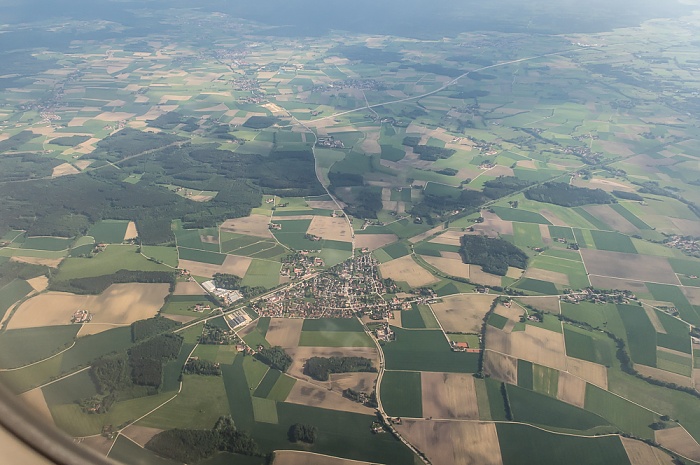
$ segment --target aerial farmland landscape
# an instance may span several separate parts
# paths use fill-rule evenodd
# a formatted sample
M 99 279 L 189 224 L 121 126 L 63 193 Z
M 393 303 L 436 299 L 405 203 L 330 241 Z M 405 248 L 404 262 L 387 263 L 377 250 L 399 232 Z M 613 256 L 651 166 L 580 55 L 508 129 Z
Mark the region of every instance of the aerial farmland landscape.
M 0 0 L 7 16 L 0 23 L 0 385 L 11 396 L 0 403 L 25 405 L 27 421 L 60 431 L 65 447 L 89 453 L 90 463 L 241 465 L 486 465 L 555 464 L 691 465 L 700 463 L 700 5 L 697 1 L 593 0 L 590 6 L 547 0 L 485 4 L 447 0 L 336 3 L 311 0 L 222 2 L 67 0 L 64 5 Z

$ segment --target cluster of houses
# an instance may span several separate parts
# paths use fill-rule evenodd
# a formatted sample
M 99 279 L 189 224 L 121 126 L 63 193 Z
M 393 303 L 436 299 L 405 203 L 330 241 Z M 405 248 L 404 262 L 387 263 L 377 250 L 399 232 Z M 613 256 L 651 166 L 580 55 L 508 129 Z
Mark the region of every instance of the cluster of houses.
M 311 274 L 324 266 L 325 264 L 322 258 L 310 255 L 309 251 L 300 251 L 288 255 L 283 261 L 280 271 L 280 275 L 293 278 L 300 278 Z
M 667 246 L 681 250 L 687 254 L 693 256 L 700 256 L 700 242 L 694 238 L 690 236 L 686 236 L 672 235 L 665 243 Z M 688 276 L 692 279 L 698 278 L 696 276 Z
M 565 290 L 563 295 L 560 296 L 560 300 L 564 302 L 576 304 L 582 302 L 605 303 L 626 304 L 638 300 L 634 293 L 628 290 L 620 290 L 616 289 L 610 290 L 601 290 L 590 287 L 585 289 L 575 290 Z
M 479 348 L 470 347 L 468 342 L 462 342 L 464 341 L 457 342 L 452 340 L 450 343 L 452 351 L 457 352 L 476 353 L 481 352 Z
M 336 140 L 332 135 L 327 137 L 319 137 L 317 141 L 316 146 L 320 147 L 331 148 L 338 148 L 342 149 L 345 148 L 344 144 L 342 140 Z
M 230 305 L 235 302 L 244 298 L 243 294 L 238 290 L 232 290 L 220 288 L 216 287 L 216 286 L 213 280 L 208 280 L 210 281 L 203 282 L 202 286 L 205 290 L 219 299 L 226 305 Z
M 261 316 L 318 318 L 323 317 L 351 317 L 358 313 L 370 314 L 379 313 L 383 316 L 392 308 L 381 296 L 391 290 L 386 287 L 387 282 L 379 277 L 378 262 L 368 255 L 359 255 L 309 279 L 296 283 L 269 296 L 255 303 L 255 308 Z M 297 269 L 292 269 L 293 276 L 297 274 Z M 314 267 L 318 263 L 314 257 Z M 300 266 L 299 273 L 304 273 Z
M 388 323 L 378 327 L 374 331 L 375 338 L 379 341 L 390 342 L 395 340 L 396 338 L 395 332 L 391 328 Z
M 80 309 L 73 313 L 71 319 L 71 323 L 80 324 L 85 323 L 89 323 L 92 319 L 92 314 L 86 310 Z

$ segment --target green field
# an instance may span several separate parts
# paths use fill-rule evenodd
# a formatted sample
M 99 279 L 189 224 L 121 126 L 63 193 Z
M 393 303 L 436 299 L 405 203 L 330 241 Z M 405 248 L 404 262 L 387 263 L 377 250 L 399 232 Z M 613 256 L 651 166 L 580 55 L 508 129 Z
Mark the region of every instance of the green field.
M 409 254 L 410 252 L 407 246 L 403 243 L 397 242 L 384 247 L 382 250 L 388 254 L 392 259 L 400 258 Z
M 219 239 L 219 231 L 215 228 L 209 228 L 205 229 L 178 229 L 174 231 L 175 233 L 177 246 L 182 248 L 203 250 L 213 252 L 220 252 L 220 247 L 218 243 Z M 204 242 L 201 237 L 208 237 L 213 238 L 215 242 Z
M 276 424 L 278 423 L 277 406 L 275 401 L 258 397 L 252 397 L 251 400 L 253 408 L 253 412 L 255 421 L 258 422 Z
M 522 248 L 535 248 L 544 246 L 538 224 L 528 223 L 522 223 L 514 222 L 513 227 L 515 238 L 515 245 Z
M 302 331 L 314 331 L 337 332 L 364 332 L 362 324 L 355 318 L 317 318 L 315 319 L 305 319 L 302 327 Z
M 46 358 L 70 346 L 74 339 L 81 325 L 59 326 L 19 329 L 5 331 L 0 334 L 0 368 L 14 368 L 26 365 Z
M 533 367 L 533 390 L 542 394 L 548 395 L 552 397 L 556 397 L 558 393 L 558 389 L 559 371 L 551 368 L 535 364 Z
M 281 265 L 281 263 L 267 260 L 253 259 L 240 285 L 253 287 L 260 286 L 270 289 L 279 285 L 279 276 Z
M 91 376 L 89 371 L 84 371 L 41 388 L 46 400 L 47 404 L 52 406 L 56 405 L 76 403 L 84 399 L 89 398 L 97 394 L 97 390 Z
M 585 431 L 601 426 L 608 425 L 608 422 L 599 416 L 583 409 L 568 404 L 546 395 L 540 394 L 518 386 L 507 385 L 508 395 L 514 420 L 520 422 L 565 429 Z
M 517 363 L 517 385 L 522 388 L 530 390 L 534 389 L 533 388 L 533 364 L 528 361 L 519 359 Z
M 664 370 L 684 376 L 688 377 L 692 376 L 693 361 L 690 356 L 686 357 L 673 353 L 661 350 L 657 350 L 657 367 Z
M 558 291 L 556 287 L 553 283 L 536 279 L 530 278 L 523 278 L 516 283 L 513 287 L 523 290 L 545 295 L 557 295 Z
M 505 326 L 508 320 L 508 318 L 504 317 L 501 315 L 495 313 L 491 313 L 489 316 L 487 323 L 490 325 L 495 327 L 499 329 L 503 329 Z
M 564 325 L 564 331 L 566 351 L 568 356 L 608 366 L 612 365 L 614 350 L 614 343 L 606 336 L 600 333 L 587 331 L 572 325 Z
M 99 253 L 94 258 L 68 258 L 60 266 L 56 279 L 64 281 L 72 279 L 111 274 L 123 269 L 135 271 L 169 271 L 171 269 L 163 265 L 150 261 L 137 252 L 137 246 L 121 245 L 110 245 L 104 251 Z
M 217 376 L 183 375 L 182 380 L 182 389 L 173 400 L 157 410 L 139 422 L 139 425 L 165 429 L 176 428 L 183 428 L 206 429 L 213 427 L 220 415 L 228 415 L 228 402 L 222 378 Z
M 114 445 L 111 449 L 108 457 L 119 463 L 129 463 L 143 465 L 179 465 L 178 462 L 163 458 L 144 448 L 123 436 L 118 436 Z
M 624 235 L 616 232 L 592 230 L 590 231 L 597 249 L 625 253 L 636 254 L 637 251 L 629 236 Z
M 694 325 L 700 325 L 700 316 L 698 316 L 698 312 L 689 302 L 679 287 L 670 285 L 653 283 L 645 283 L 655 300 L 668 302 L 672 302 L 678 310 L 682 319 Z
M 386 359 L 386 369 L 393 370 L 425 371 L 442 372 L 473 373 L 477 371 L 478 354 L 453 352 L 441 331 L 429 330 L 408 330 L 392 327 L 396 334 L 396 340 L 385 344 L 383 348 Z
M 159 261 L 166 265 L 176 268 L 178 264 L 178 249 L 174 247 L 151 246 L 143 245 L 141 249 L 142 254 L 149 258 Z
M 380 389 L 382 404 L 388 415 L 393 416 L 419 418 L 423 416 L 422 409 L 422 401 L 421 376 L 420 372 L 400 371 L 386 371 L 382 377 L 381 390 Z
M 343 331 L 302 331 L 299 342 L 299 346 L 328 347 L 374 347 L 374 343 L 370 337 L 365 332 Z
M 178 247 L 179 260 L 187 260 L 216 265 L 222 265 L 227 257 L 226 255 L 221 253 L 202 250 Z
M 94 237 L 96 243 L 119 244 L 123 242 L 125 234 L 126 233 L 129 221 L 119 220 L 103 220 L 93 225 L 88 231 L 86 235 Z
M 18 301 L 30 293 L 33 289 L 27 282 L 21 279 L 15 279 L 1 288 L 0 289 L 0 321 L 9 309 Z
M 641 306 L 623 305 L 618 305 L 618 310 L 622 319 L 627 335 L 628 349 L 633 362 L 654 367 L 656 366 L 656 332 L 645 311 Z
M 504 465 L 523 465 L 534 463 L 541 465 L 559 465 L 573 461 L 578 465 L 598 465 L 602 464 L 631 465 L 619 436 L 613 436 L 598 438 L 590 438 L 555 434 L 540 430 L 526 425 L 506 424 L 501 423 L 496 425 Z
M 622 203 L 610 204 L 610 207 L 618 213 L 636 227 L 641 230 L 648 230 L 652 229 L 649 225 L 642 220 L 625 207 Z
M 609 392 L 588 383 L 586 387 L 585 409 L 596 414 L 605 419 L 622 430 L 641 438 L 653 439 L 653 431 L 648 426 L 658 419 L 652 412 L 630 402 Z
M 689 354 L 691 353 L 691 345 L 688 324 L 661 311 L 655 310 L 654 311 L 666 332 L 667 333 L 657 333 L 657 343 L 659 346 Z
M 21 248 L 27 249 L 51 251 L 62 251 L 68 249 L 73 241 L 72 239 L 53 237 L 27 237 L 23 243 Z
M 526 210 L 503 207 L 492 207 L 493 211 L 502 219 L 506 221 L 510 221 L 526 223 L 532 223 L 549 225 L 551 224 L 548 220 L 538 213 L 533 212 Z

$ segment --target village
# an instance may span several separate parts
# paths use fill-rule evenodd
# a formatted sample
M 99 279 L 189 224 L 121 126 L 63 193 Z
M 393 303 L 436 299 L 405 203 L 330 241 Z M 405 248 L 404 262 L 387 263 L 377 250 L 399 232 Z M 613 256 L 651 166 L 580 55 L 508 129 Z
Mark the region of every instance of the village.
M 601 290 L 590 287 L 589 288 L 577 290 L 565 290 L 563 295 L 559 296 L 562 302 L 577 304 L 581 302 L 604 303 L 627 304 L 633 301 L 638 301 L 637 297 L 630 290 Z
M 324 272 L 314 275 L 314 267 L 318 266 L 317 258 L 299 252 L 289 258 L 283 272 L 293 277 L 311 276 L 309 278 L 277 291 L 253 304 L 255 310 L 263 317 L 314 318 L 346 318 L 365 315 L 374 320 L 389 319 L 393 311 L 409 308 L 411 302 L 428 299 L 432 296 L 419 297 L 413 294 L 400 293 L 388 300 L 382 295 L 396 293 L 399 289 L 391 279 L 381 279 L 378 270 L 378 262 L 368 254 L 363 254 L 339 264 Z

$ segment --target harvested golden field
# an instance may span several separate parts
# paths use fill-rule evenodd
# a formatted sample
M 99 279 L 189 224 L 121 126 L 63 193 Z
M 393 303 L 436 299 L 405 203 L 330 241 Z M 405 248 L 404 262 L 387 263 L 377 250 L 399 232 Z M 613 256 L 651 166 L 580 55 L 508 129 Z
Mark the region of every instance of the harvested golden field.
M 655 431 L 655 441 L 662 446 L 687 458 L 697 462 L 700 461 L 700 446 L 694 438 L 682 427 L 664 429 Z
M 681 287 L 681 289 L 688 300 L 692 305 L 700 305 L 700 288 L 685 287 Z
M 396 281 L 402 281 L 407 282 L 410 287 L 419 287 L 434 283 L 438 281 L 433 275 L 416 263 L 410 255 L 393 260 L 383 264 L 379 265 L 379 270 L 383 278 L 390 278 Z
M 307 360 L 313 356 L 324 357 L 364 357 L 373 361 L 373 366 L 378 369 L 379 363 L 379 356 L 376 347 L 314 347 L 302 346 L 300 347 L 291 348 L 286 351 L 293 360 L 292 364 L 288 370 L 288 374 L 299 379 L 305 380 L 328 388 L 331 385 L 329 381 L 324 382 L 314 380 L 303 373 L 303 367 Z
M 170 320 L 179 322 L 185 324 L 194 320 L 198 318 L 197 316 L 189 316 L 181 315 L 167 314 L 168 313 L 161 315 L 164 317 L 170 319 Z
M 563 273 L 547 270 L 536 268 L 529 268 L 524 272 L 524 277 L 560 284 L 565 286 L 569 286 L 569 280 L 567 275 Z
M 64 163 L 53 168 L 52 177 L 56 178 L 62 176 L 75 174 L 79 173 L 79 170 L 75 168 L 72 164 L 68 163 Z
M 116 439 L 110 439 L 106 437 L 100 435 L 98 436 L 92 436 L 78 439 L 77 442 L 101 454 L 106 456 L 113 444 Z
M 639 364 L 635 364 L 634 366 L 637 371 L 643 375 L 647 376 L 670 383 L 674 383 L 683 386 L 694 388 L 694 384 L 691 378 L 654 367 L 651 367 Z
M 272 465 L 373 465 L 367 462 L 363 462 L 335 457 L 303 451 L 287 450 L 278 450 L 273 453 L 273 458 Z
M 138 231 L 136 225 L 134 221 L 130 221 L 127 226 L 123 241 L 127 241 L 132 239 L 136 239 L 138 236 Z
M 567 371 L 573 375 L 579 377 L 588 382 L 604 389 L 608 389 L 607 369 L 605 366 L 591 362 L 570 357 L 567 357 Z
M 665 334 L 667 333 L 661 322 L 658 317 L 657 313 L 654 310 L 650 305 L 643 305 L 644 310 L 653 326 L 656 332 L 659 333 Z M 651 302 L 642 300 L 643 303 L 649 303 Z M 674 306 L 672 303 L 670 306 Z
M 305 202 L 310 208 L 315 209 L 339 210 L 339 205 L 335 202 L 331 200 L 315 201 L 310 200 Z M 345 206 L 345 203 L 339 202 L 341 208 Z
M 160 429 L 136 425 L 130 425 L 122 431 L 122 434 L 134 442 L 138 444 L 142 447 L 145 447 L 145 444 L 152 438 L 159 433 L 164 431 Z
M 461 245 L 460 240 L 465 233 L 460 230 L 448 230 L 428 242 L 435 243 L 447 245 L 459 246 Z
M 297 380 L 285 402 L 333 410 L 366 414 L 373 414 L 373 409 L 343 397 L 341 393 L 323 388 L 302 380 Z
M 610 205 L 591 205 L 583 207 L 583 209 L 592 215 L 610 226 L 615 230 L 630 235 L 639 234 L 639 229 L 623 217 L 616 211 L 611 208 Z
M 74 312 L 81 309 L 88 310 L 93 316 L 91 324 L 102 324 L 102 330 L 110 329 L 108 325 L 128 325 L 135 321 L 148 318 L 154 316 L 162 306 L 165 298 L 169 292 L 169 284 L 161 284 L 128 283 L 129 284 L 113 284 L 101 294 L 96 296 L 88 295 L 78 295 L 60 292 L 50 292 L 38 295 L 24 302 L 17 310 L 9 322 L 8 329 L 27 328 L 34 327 L 70 324 L 71 318 Z
M 49 279 L 45 276 L 41 276 L 27 280 L 27 283 L 37 292 L 41 292 L 47 289 L 49 284 Z
M 508 307 L 501 303 L 498 303 L 494 310 L 494 313 L 505 317 L 512 321 L 519 321 L 520 316 L 525 313 L 524 309 L 518 305 L 513 302 L 510 307 Z
M 265 337 L 268 342 L 273 346 L 280 346 L 286 349 L 297 347 L 301 333 L 304 320 L 300 318 L 271 318 L 268 330 Z
M 355 248 L 367 248 L 372 251 L 394 242 L 398 240 L 398 236 L 391 234 L 356 234 L 355 239 Z
M 63 260 L 63 258 L 52 259 L 48 258 L 30 257 L 14 256 L 10 258 L 10 261 L 15 261 L 15 262 L 32 264 L 37 265 L 46 266 L 52 268 L 57 268 Z
M 307 233 L 313 235 L 326 239 L 339 241 L 352 242 L 352 233 L 349 225 L 347 221 L 344 217 L 318 216 L 314 216 L 307 230 Z
M 34 388 L 19 395 L 19 399 L 23 402 L 43 421 L 47 421 L 51 424 L 53 424 L 53 419 L 49 408 L 42 390 L 39 388 Z
M 441 257 L 437 257 L 422 255 L 421 258 L 431 265 L 447 275 L 461 277 L 466 279 L 470 279 L 470 265 L 463 263 L 460 257 L 459 259 Z
M 187 260 L 179 260 L 179 267 L 188 270 L 192 275 L 210 278 L 217 273 L 228 273 L 243 277 L 252 261 L 252 258 L 232 255 L 228 255 L 222 265 L 217 265 Z
M 331 374 L 330 378 L 332 389 L 341 393 L 345 389 L 351 389 L 360 392 L 371 392 L 374 388 L 378 375 L 377 373 L 363 372 L 359 372 L 355 373 L 343 373 Z
M 586 384 L 585 381 L 567 372 L 563 372 L 559 371 L 557 398 L 560 400 L 584 409 L 585 400 Z
M 556 314 L 560 313 L 560 302 L 558 296 L 538 296 L 534 297 L 518 297 L 517 300 L 523 304 L 529 305 L 540 310 Z
M 527 325 L 524 331 L 518 331 L 510 333 L 510 350 L 501 351 L 518 358 L 549 367 L 564 370 L 566 366 L 566 360 L 564 343 L 564 339 L 562 334 L 531 325 Z M 493 348 L 487 335 L 487 347 Z
M 589 280 L 592 286 L 598 288 L 611 288 L 615 289 L 628 290 L 636 294 L 649 293 L 648 289 L 643 282 L 631 280 L 597 276 L 598 275 L 589 275 Z
M 426 239 L 431 236 L 440 232 L 444 230 L 442 225 L 440 225 L 427 231 L 423 233 L 417 235 L 408 239 L 410 243 L 415 244 Z
M 502 281 L 500 276 L 495 275 L 482 271 L 481 266 L 470 266 L 470 280 L 475 283 L 490 286 L 501 286 Z
M 396 425 L 397 431 L 426 455 L 434 465 L 502 465 L 502 460 L 496 427 L 494 423 L 474 422 L 404 420 L 402 425 Z
M 486 211 L 481 212 L 484 222 L 473 225 L 475 232 L 486 235 L 490 237 L 497 237 L 500 235 L 513 235 L 513 226 L 512 222 L 503 220 L 494 213 Z
M 176 295 L 203 295 L 206 293 L 201 286 L 195 281 L 189 281 L 185 282 L 177 282 L 173 294 Z
M 484 317 L 496 297 L 482 294 L 463 294 L 443 298 L 441 302 L 431 304 L 432 309 L 439 321 L 445 331 L 452 332 L 478 333 L 481 329 Z
M 517 359 L 513 357 L 487 349 L 484 353 L 484 372 L 494 378 L 511 384 L 517 384 Z
M 651 446 L 641 441 L 629 438 L 621 437 L 621 440 L 630 461 L 631 465 L 673 465 L 674 463 L 673 459 L 669 455 L 657 448 Z
M 656 282 L 670 284 L 680 284 L 673 270 L 667 260 L 661 257 L 586 249 L 580 249 L 588 272 L 593 275 L 640 281 Z
M 479 415 L 474 377 L 470 374 L 423 372 L 421 378 L 423 416 L 427 418 L 444 419 L 464 419 L 479 420 Z
M 270 219 L 268 216 L 259 214 L 253 214 L 247 217 L 226 220 L 221 226 L 219 230 L 227 232 L 242 234 L 266 238 L 273 238 L 268 226 Z

